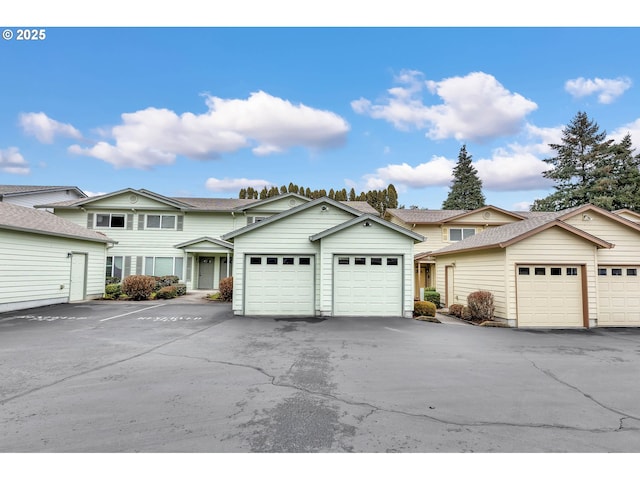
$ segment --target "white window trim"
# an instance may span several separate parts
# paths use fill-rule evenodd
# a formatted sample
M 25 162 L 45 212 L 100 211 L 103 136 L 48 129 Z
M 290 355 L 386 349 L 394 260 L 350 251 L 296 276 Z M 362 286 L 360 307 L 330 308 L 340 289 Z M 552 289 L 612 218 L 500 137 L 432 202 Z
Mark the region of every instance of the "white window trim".
M 177 230 L 177 224 L 178 222 L 177 215 L 173 214 L 145 214 L 145 229 L 150 230 Z M 167 228 L 162 226 L 164 217 L 174 217 L 173 227 Z M 149 226 L 149 216 L 156 216 L 160 217 L 160 221 L 158 227 Z
M 475 227 L 452 227 L 448 229 L 449 239 L 450 242 L 457 242 L 465 239 L 476 234 L 477 232 Z M 460 230 L 461 236 L 461 240 L 452 240 L 451 237 L 451 232 L 455 230 L 456 231 Z M 465 237 L 464 232 L 465 230 L 473 230 L 474 234 Z
M 170 274 L 178 277 L 182 281 L 183 277 L 184 261 L 183 257 L 179 256 L 178 257 L 169 255 L 166 256 L 162 255 L 156 256 L 142 256 L 143 267 L 143 271 L 145 275 L 156 276 L 155 272 L 156 266 L 156 258 L 172 258 L 172 270 L 174 273 Z M 181 271 L 176 272 L 176 265 L 177 259 L 182 259 L 183 263 Z M 152 267 L 152 272 L 147 272 L 147 259 L 153 258 Z
M 104 229 L 108 228 L 119 229 L 125 230 L 127 222 L 127 218 L 126 214 L 122 213 L 96 213 L 94 223 L 96 229 Z M 112 226 L 112 222 L 113 216 L 119 216 L 123 217 L 123 227 L 116 227 Z M 98 217 L 103 216 L 109 215 L 109 226 L 98 226 Z
M 116 275 L 114 275 L 114 271 L 115 261 L 116 257 L 121 259 L 121 269 L 124 270 L 124 256 L 120 255 L 109 255 L 105 258 L 107 258 L 106 262 L 108 267 L 108 259 L 111 258 L 111 270 L 107 276 L 110 277 L 116 277 L 123 279 L 122 277 L 124 276 L 124 271 L 119 277 Z M 105 268 L 105 272 L 106 274 L 106 270 Z

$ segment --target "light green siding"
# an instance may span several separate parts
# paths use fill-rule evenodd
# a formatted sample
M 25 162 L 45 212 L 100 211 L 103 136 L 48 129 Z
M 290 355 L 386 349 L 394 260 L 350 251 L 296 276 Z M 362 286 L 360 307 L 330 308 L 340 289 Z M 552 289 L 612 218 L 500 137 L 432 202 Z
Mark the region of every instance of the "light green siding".
M 263 216 L 270 215 L 288 210 L 294 207 L 307 203 L 307 200 L 292 197 L 280 199 L 274 200 L 262 205 L 258 205 L 249 209 L 245 210 L 247 216 Z
M 87 253 L 86 294 L 87 298 L 103 296 L 104 287 L 106 247 L 102 243 L 62 238 L 53 236 L 4 230 L 0 230 L 0 311 L 56 303 L 62 303 L 68 301 L 70 289 L 71 261 L 70 252 Z
M 142 195 L 135 192 L 125 192 L 120 194 L 107 197 L 107 198 L 96 199 L 89 202 L 83 206 L 87 209 L 100 209 L 100 210 L 116 208 L 134 209 L 159 209 L 164 210 L 171 209 L 175 212 L 176 210 L 165 203 Z
M 313 254 L 315 259 L 316 311 L 320 311 L 320 274 L 321 270 L 319 265 L 320 253 L 320 247 L 319 242 L 312 243 L 309 239 L 310 236 L 351 219 L 354 215 L 332 206 L 324 212 L 319 204 L 308 209 L 269 224 L 260 227 L 234 238 L 234 285 L 244 285 L 244 258 L 246 254 L 286 254 Z M 236 314 L 244 314 L 244 305 L 243 288 L 234 288 L 233 309 Z

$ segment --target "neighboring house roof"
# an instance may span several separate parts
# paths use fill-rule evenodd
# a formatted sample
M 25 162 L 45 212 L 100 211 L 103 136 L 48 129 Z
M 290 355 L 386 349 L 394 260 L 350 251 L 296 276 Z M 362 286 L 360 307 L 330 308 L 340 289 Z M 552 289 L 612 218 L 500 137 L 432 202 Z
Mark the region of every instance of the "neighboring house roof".
M 290 193 L 280 194 L 276 196 L 265 198 L 267 199 L 255 200 L 256 199 L 250 201 L 252 202 L 236 209 L 240 211 L 245 210 L 259 206 L 267 205 L 272 202 L 288 198 L 293 198 L 301 200 L 307 202 L 311 200 L 309 198 L 302 195 L 291 192 Z
M 4 229 L 36 233 L 68 238 L 78 239 L 106 243 L 118 243 L 101 233 L 84 228 L 70 221 L 64 219 L 51 213 L 30 208 L 24 207 L 2 202 L 0 205 L 0 229 Z
M 363 212 L 327 197 L 322 197 L 271 216 L 259 222 L 251 224 L 231 232 L 225 234 L 220 237 L 224 240 L 228 240 L 253 230 L 275 222 L 304 210 L 311 208 L 322 203 L 326 203 L 342 210 L 350 213 L 357 217 L 363 216 Z
M 387 212 L 408 224 L 440 224 L 452 222 L 462 219 L 469 215 L 489 210 L 493 210 L 513 217 L 519 221 L 527 217 L 519 212 L 509 211 L 490 205 L 476 209 L 470 210 L 440 210 L 418 209 L 388 209 Z
M 365 214 L 358 217 L 354 217 L 354 218 L 328 229 L 309 237 L 310 241 L 315 241 L 348 228 L 356 224 L 370 222 L 376 223 L 402 234 L 410 237 L 416 241 L 419 242 L 425 241 L 425 237 L 421 235 L 382 219 L 376 215 L 370 214 Z
M 173 197 L 178 201 L 182 202 L 191 206 L 195 210 L 209 211 L 226 212 L 236 211 L 246 206 L 258 202 L 254 199 L 208 198 L 182 197 Z
M 348 206 L 356 209 L 364 213 L 371 214 L 379 216 L 380 215 L 378 211 L 366 201 L 341 201 L 341 203 Z
M 638 213 L 630 209 L 621 209 L 611 212 L 615 214 L 622 216 L 623 214 L 632 217 L 636 219 L 635 221 L 640 223 L 640 213 Z
M 489 229 L 435 251 L 430 254 L 436 256 L 449 253 L 492 248 L 504 248 L 534 235 L 549 228 L 558 227 L 575 234 L 592 242 L 601 248 L 613 248 L 612 244 L 568 224 L 561 220 L 579 213 L 585 207 L 576 207 L 558 212 L 549 212 L 543 215 L 536 215 L 524 220 Z
M 73 186 L 45 186 L 23 185 L 0 185 L 0 199 L 7 196 L 14 196 L 34 193 L 51 192 L 73 190 L 81 197 L 88 197 L 85 193 L 77 187 Z

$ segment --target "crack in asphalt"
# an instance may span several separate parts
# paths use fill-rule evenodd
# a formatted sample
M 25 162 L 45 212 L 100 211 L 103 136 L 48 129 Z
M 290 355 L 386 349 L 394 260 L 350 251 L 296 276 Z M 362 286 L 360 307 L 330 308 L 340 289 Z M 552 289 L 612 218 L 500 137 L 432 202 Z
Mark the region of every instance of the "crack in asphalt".
M 276 376 L 269 373 L 262 368 L 254 365 L 218 360 L 214 360 L 204 357 L 184 355 L 176 355 L 157 352 L 158 355 L 187 358 L 195 360 L 199 360 L 211 363 L 251 369 L 264 375 L 270 379 L 270 384 L 274 386 L 288 388 L 314 395 L 334 400 L 338 402 L 353 406 L 370 409 L 372 410 L 361 419 L 364 420 L 374 413 L 379 412 L 397 414 L 410 417 L 430 420 L 437 423 L 462 427 L 490 427 L 494 426 L 505 427 L 516 427 L 567 430 L 594 433 L 607 433 L 621 431 L 620 427 L 612 428 L 590 429 L 558 424 L 532 423 L 490 422 L 458 422 L 442 419 L 431 415 L 407 412 L 400 410 L 385 408 L 366 402 L 361 402 L 345 399 L 332 394 L 316 391 L 296 385 L 276 381 Z M 615 412 L 631 418 L 637 418 L 632 416 L 618 412 Z M 626 430 L 639 430 L 635 428 Z
M 599 401 L 589 394 L 583 391 L 579 388 L 561 379 L 549 370 L 544 369 L 540 367 L 532 360 L 523 355 L 523 357 L 531 363 L 534 368 L 555 381 L 579 393 L 592 402 L 604 409 L 617 415 L 621 415 L 619 428 L 615 431 L 623 430 L 623 426 L 622 424 L 625 419 L 631 419 L 640 420 L 640 417 L 635 416 L 608 406 Z
M 223 322 L 219 322 L 181 336 L 160 344 L 131 356 L 111 362 L 83 371 L 67 376 L 50 383 L 36 387 L 7 398 L 0 400 L 0 405 L 3 405 L 14 400 L 53 386 L 57 385 L 68 380 L 72 379 L 101 370 L 110 367 L 144 356 L 166 346 L 178 341 L 191 337 L 218 325 Z

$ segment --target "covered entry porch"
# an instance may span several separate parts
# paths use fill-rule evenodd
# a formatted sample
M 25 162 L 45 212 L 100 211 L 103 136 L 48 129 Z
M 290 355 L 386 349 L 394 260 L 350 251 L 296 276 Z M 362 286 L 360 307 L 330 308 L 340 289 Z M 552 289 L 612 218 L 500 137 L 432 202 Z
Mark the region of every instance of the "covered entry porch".
M 203 237 L 174 246 L 184 251 L 185 265 L 185 282 L 188 289 L 209 290 L 217 290 L 221 279 L 232 276 L 233 244 L 222 240 L 209 237 Z
M 414 288 L 414 295 L 415 299 L 424 300 L 424 292 L 426 288 L 435 288 L 436 284 L 435 271 L 436 273 L 435 261 L 434 257 L 430 256 L 430 252 L 422 252 L 424 253 L 419 253 L 414 256 L 414 271 L 415 275 Z

